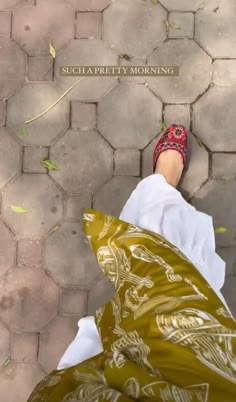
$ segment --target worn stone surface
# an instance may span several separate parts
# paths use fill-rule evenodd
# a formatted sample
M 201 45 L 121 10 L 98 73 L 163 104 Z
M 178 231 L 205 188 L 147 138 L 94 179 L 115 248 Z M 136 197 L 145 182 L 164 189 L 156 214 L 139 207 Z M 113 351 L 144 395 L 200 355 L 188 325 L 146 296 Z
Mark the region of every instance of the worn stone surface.
M 27 3 L 21 3 L 13 10 L 12 37 L 18 43 L 27 54 L 31 56 L 48 55 L 49 51 L 49 42 L 53 43 L 54 48 L 58 50 L 65 46 L 68 42 L 74 38 L 74 16 L 73 9 L 65 2 L 59 1 L 51 3 L 46 0 L 40 0 L 36 6 Z
M 28 266 L 39 267 L 43 265 L 43 260 L 42 256 L 43 252 L 43 243 L 41 240 L 37 239 L 31 239 L 23 238 L 25 239 L 21 239 L 18 241 L 17 250 L 17 265 L 22 266 Z
M 108 7 L 112 1 L 113 0 L 68 0 L 74 8 L 78 11 L 101 11 Z
M 134 176 L 139 176 L 140 174 L 140 151 L 139 151 L 135 149 L 119 149 L 115 151 L 114 160 L 115 165 L 114 172 L 115 175 Z
M 66 208 L 66 219 L 69 221 L 77 221 L 81 223 L 83 218 L 83 213 L 86 208 L 90 208 L 92 204 L 92 198 L 91 194 L 77 194 L 68 196 Z
M 195 24 L 195 38 L 210 55 L 214 58 L 236 58 L 236 27 L 235 23 L 236 4 L 234 0 L 224 0 L 220 2 L 217 0 L 209 0 L 204 8 L 203 8 L 196 13 Z
M 102 13 L 100 12 L 80 12 L 82 13 L 77 13 L 76 18 L 76 38 L 82 38 L 99 39 L 101 38 L 102 28 Z
M 69 345 L 75 337 L 78 331 L 78 324 L 79 316 L 66 316 L 62 317 L 58 317 L 50 323 L 50 324 L 41 335 L 40 340 L 40 345 L 39 361 L 43 367 L 48 373 L 56 369 L 61 358 L 63 354 Z
M 146 59 L 144 58 L 133 58 L 130 60 L 128 60 L 122 56 L 119 59 L 119 65 L 123 67 L 127 67 L 144 66 L 146 65 Z M 145 83 L 145 76 L 138 76 L 128 75 L 126 76 L 119 76 L 119 82 L 130 82 L 141 83 L 141 84 Z
M 60 167 L 60 171 L 50 171 L 50 175 L 70 194 L 84 192 L 89 193 L 94 191 L 97 189 L 112 176 L 113 162 L 113 154 L 111 148 L 95 130 L 86 131 L 78 130 L 69 130 L 64 137 L 57 142 L 51 149 L 50 154 L 51 159 Z M 95 154 L 97 158 L 93 158 Z
M 210 83 L 212 74 L 212 68 L 211 59 L 200 47 L 195 41 L 187 39 L 173 39 L 159 45 L 149 57 L 148 56 L 147 63 L 149 65 L 169 65 L 180 66 L 179 76 L 153 77 L 147 77 L 147 83 L 154 92 L 162 101 L 170 103 L 191 103 L 202 93 L 206 90 Z
M 232 134 L 232 129 L 236 124 L 236 117 L 234 105 L 236 100 L 236 87 L 213 87 L 196 102 L 193 106 L 193 132 L 202 139 L 209 148 L 213 151 L 236 151 L 236 136 Z
M 127 176 L 115 176 L 110 180 L 95 194 L 94 199 L 94 208 L 107 213 L 114 216 L 119 216 L 124 205 L 130 196 L 131 192 L 133 191 L 140 180 L 140 178 L 133 177 Z M 113 202 L 112 203 L 110 197 L 111 193 Z
M 37 57 L 28 57 L 28 80 L 31 81 L 52 81 L 53 75 L 53 60 L 51 56 L 43 56 L 45 57 L 39 56 L 35 56 Z
M 76 76 L 72 77 L 66 76 L 60 76 L 59 69 L 62 66 L 111 66 L 118 65 L 118 56 L 110 49 L 108 45 L 101 40 L 97 39 L 89 40 L 91 39 L 77 39 L 71 42 L 57 55 L 55 62 L 55 70 L 56 84 L 63 92 L 65 91 L 76 83 L 80 77 Z M 68 93 L 67 98 L 71 100 L 75 100 L 95 102 L 99 101 L 111 88 L 117 84 L 117 77 L 93 77 L 83 77 L 79 84 Z
M 49 323 L 48 322 L 56 316 L 58 310 L 59 300 L 59 290 L 57 286 L 53 281 L 42 269 L 27 267 L 16 267 L 0 279 L 0 317 L 7 327 L 14 331 L 27 332 L 38 332 Z
M 167 126 L 174 124 L 179 124 L 184 125 L 187 130 L 189 129 L 190 123 L 190 106 L 188 105 L 166 105 L 164 109 L 164 120 Z
M 47 147 L 37 146 L 39 147 L 33 146 L 35 147 L 29 146 L 25 146 L 24 148 L 23 161 L 23 171 L 26 173 L 47 173 L 47 169 L 46 169 L 41 165 L 41 161 L 44 159 L 48 159 L 48 149 Z
M 0 188 L 4 186 L 7 183 L 15 176 L 20 172 L 21 164 L 21 146 L 15 141 L 7 130 L 3 126 L 0 130 Z
M 212 216 L 213 218 L 214 227 L 226 227 L 227 231 L 224 233 L 216 234 L 216 244 L 220 247 L 224 247 L 235 246 L 236 242 L 236 212 L 234 206 L 234 197 L 231 196 L 236 190 L 236 183 L 234 180 L 224 181 L 215 180 L 211 180 L 206 184 L 205 184 L 192 200 L 192 204 L 199 210 L 208 214 Z
M 88 241 L 79 223 L 74 223 L 65 223 L 56 231 L 50 234 L 46 240 L 46 251 L 45 249 L 46 265 L 48 270 L 57 281 L 64 287 L 75 286 L 83 288 L 89 287 L 99 274 L 100 271 L 95 257 L 91 251 Z
M 236 310 L 235 297 L 236 281 L 236 277 L 233 277 L 232 275 L 227 277 L 226 278 L 225 284 L 222 290 L 222 292 L 228 305 L 233 316 L 236 318 Z
M 60 297 L 60 313 L 63 314 L 77 314 L 81 316 L 82 316 L 86 315 L 87 309 L 87 292 L 84 290 L 68 288 L 69 289 L 63 288 L 61 288 Z
M 5 125 L 6 115 L 6 102 L 2 101 L 0 101 L 0 127 Z
M 10 231 L 2 221 L 0 219 L 0 240 L 1 238 L 0 247 L 0 276 L 1 276 L 14 264 L 15 260 L 15 253 L 16 245 L 13 234 Z
M 125 0 L 119 0 L 118 2 L 114 2 L 108 9 L 104 11 L 103 26 L 104 33 L 103 38 L 120 54 L 126 54 L 138 57 L 147 55 L 161 42 L 165 39 L 165 34 L 167 13 L 160 4 L 154 5 L 150 2 L 145 2 L 141 0 L 131 0 L 128 2 Z M 142 40 L 138 39 L 140 36 Z
M 38 349 L 39 343 L 38 334 L 18 333 L 13 333 L 12 340 L 11 358 L 15 361 L 20 362 L 36 362 L 38 358 Z
M 96 310 L 101 307 L 109 301 L 113 296 L 115 292 L 115 288 L 114 287 L 109 280 L 105 277 L 100 279 L 91 287 L 91 288 L 88 294 L 88 315 L 95 315 Z
M 11 402 L 25 402 L 28 398 L 33 390 L 36 386 L 45 376 L 45 374 L 42 370 L 38 364 L 18 363 L 11 363 L 7 367 L 2 370 L 0 377 L 0 381 L 1 397 L 4 401 Z
M 159 133 L 161 134 L 155 137 L 147 147 L 143 150 L 142 155 L 142 173 L 141 171 L 142 178 L 146 177 L 151 174 L 153 173 L 153 153 L 156 146 L 157 142 L 159 138 L 162 133 Z
M 60 190 L 56 186 L 54 182 L 46 175 L 34 174 L 22 174 L 13 182 L 7 185 L 3 191 L 2 204 L 2 214 L 4 219 L 15 232 L 25 236 L 41 236 L 48 232 L 62 217 L 62 206 L 63 196 Z M 29 212 L 21 214 L 17 214 L 11 210 L 10 205 L 24 207 Z
M 0 342 L 0 359 L 2 365 L 5 361 L 10 355 L 10 334 L 7 328 L 0 322 L 0 329 L 1 333 Z
M 236 154 L 228 154 L 230 153 L 225 154 L 215 153 L 212 157 L 212 164 L 213 176 L 216 177 L 222 177 L 227 180 L 230 178 L 235 178 L 236 176 Z
M 195 11 L 205 4 L 205 1 L 203 0 L 162 0 L 160 1 L 163 6 L 167 8 L 168 11 Z
M 16 91 L 24 81 L 25 76 L 26 62 L 26 56 L 18 46 L 10 38 L 0 37 L 0 99 L 8 98 L 11 95 Z M 11 68 L 8 67 L 11 66 Z
M 78 129 L 86 130 L 95 128 L 96 124 L 96 104 L 94 103 L 85 103 L 74 101 L 71 105 L 71 127 L 74 128 L 80 128 Z
M 142 149 L 154 138 L 161 125 L 162 104 L 159 99 L 144 86 L 132 83 L 124 83 L 119 85 L 111 91 L 98 104 L 98 129 L 101 133 L 109 142 L 114 148 L 135 148 Z
M 203 146 L 199 146 L 199 145 L 195 137 L 189 132 L 188 135 L 189 146 L 191 150 L 191 157 L 188 170 L 184 176 L 181 185 L 181 189 L 187 193 L 192 194 L 197 191 L 200 187 L 208 178 L 209 161 L 209 157 L 208 153 Z
M 1 12 L 0 10 L 0 36 L 10 37 L 11 29 L 11 13 L 9 12 Z M 1 4 L 0 6 L 1 7 Z M 1 8 L 0 9 L 1 11 Z
M 38 145 L 47 146 L 60 134 L 66 131 L 69 125 L 69 103 L 63 99 L 54 107 L 48 112 L 38 119 L 27 125 L 25 125 L 25 121 L 34 118 L 51 106 L 54 102 L 58 100 L 61 94 L 52 84 L 46 83 L 37 83 L 33 84 L 27 84 L 22 88 L 12 97 L 8 100 L 7 115 L 7 127 L 26 145 Z M 27 136 L 22 135 L 22 128 L 26 126 L 28 131 Z
M 236 60 L 215 60 L 213 63 L 213 83 L 219 86 L 231 86 L 236 85 Z
M 168 30 L 168 37 L 171 38 L 193 38 L 194 34 L 194 15 L 193 13 L 189 13 L 171 12 L 169 16 L 168 23 L 169 21 Z
M 236 276 L 236 250 L 235 246 L 233 247 L 217 247 L 216 251 L 220 256 L 226 263 L 226 276 L 231 276 L 232 278 L 232 275 Z

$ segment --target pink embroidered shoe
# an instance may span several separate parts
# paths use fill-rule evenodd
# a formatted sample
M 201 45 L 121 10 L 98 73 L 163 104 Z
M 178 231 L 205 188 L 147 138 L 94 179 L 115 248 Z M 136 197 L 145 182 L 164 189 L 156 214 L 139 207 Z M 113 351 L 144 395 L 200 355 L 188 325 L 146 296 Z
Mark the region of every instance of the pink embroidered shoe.
M 166 150 L 173 149 L 178 151 L 182 155 L 184 167 L 183 172 L 186 172 L 189 164 L 190 154 L 188 147 L 187 131 L 185 127 L 181 125 L 171 124 L 162 135 L 158 141 L 154 151 L 153 158 L 153 172 L 155 172 L 156 164 L 159 157 L 162 152 Z

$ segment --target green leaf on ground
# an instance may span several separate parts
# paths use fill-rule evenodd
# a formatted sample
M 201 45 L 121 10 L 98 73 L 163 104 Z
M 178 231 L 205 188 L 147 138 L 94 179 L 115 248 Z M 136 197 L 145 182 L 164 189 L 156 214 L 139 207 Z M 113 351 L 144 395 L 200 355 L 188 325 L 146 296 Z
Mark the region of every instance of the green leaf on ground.
M 41 163 L 42 166 L 50 171 L 58 171 L 61 169 L 58 166 L 49 160 L 47 159 L 43 159 L 42 158 Z
M 49 48 L 49 53 L 54 59 L 56 56 L 56 51 L 51 42 L 50 41 Z
M 215 229 L 215 233 L 224 233 L 228 230 L 227 229 L 226 227 L 218 227 L 216 228 Z
M 197 141 L 197 145 L 198 143 L 199 147 L 203 147 L 203 142 L 202 141 L 198 136 Z
M 21 127 L 21 132 L 24 137 L 27 137 L 28 135 L 28 128 L 27 127 L 23 127 L 22 129 Z
M 126 54 L 122 54 L 122 56 L 120 56 L 126 60 L 130 61 L 131 59 L 131 57 L 130 56 Z
M 181 27 L 177 26 L 174 24 L 169 23 L 169 26 L 174 29 L 181 29 Z
M 151 0 L 151 2 L 155 5 L 157 5 L 159 2 L 159 0 Z
M 11 361 L 11 360 L 8 356 L 5 361 L 3 363 L 2 367 L 4 367 L 8 366 Z
M 59 229 L 59 225 L 58 225 L 54 227 L 49 231 L 49 235 L 50 234 L 58 230 Z
M 25 208 L 22 206 L 18 206 L 10 205 L 11 210 L 15 213 L 20 214 L 28 213 L 29 211 Z
M 164 122 L 162 122 L 161 129 L 161 131 L 165 131 L 167 128 L 167 124 Z

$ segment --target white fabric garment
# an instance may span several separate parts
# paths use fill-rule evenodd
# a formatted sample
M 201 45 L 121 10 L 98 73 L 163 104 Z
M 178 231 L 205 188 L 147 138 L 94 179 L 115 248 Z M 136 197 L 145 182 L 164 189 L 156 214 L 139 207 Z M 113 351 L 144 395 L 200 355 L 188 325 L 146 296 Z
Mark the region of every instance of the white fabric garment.
M 161 235 L 178 248 L 194 264 L 226 306 L 228 308 L 226 303 L 220 290 L 223 286 L 225 277 L 225 263 L 215 251 L 215 238 L 212 217 L 196 210 L 193 206 L 186 202 L 179 191 L 167 183 L 163 175 L 159 174 L 153 174 L 139 182 L 121 212 L 120 219 L 157 233 Z M 88 316 L 78 321 L 79 330 L 75 339 L 69 346 L 59 362 L 58 369 L 66 368 L 79 363 L 103 351 L 101 340 L 93 316 Z

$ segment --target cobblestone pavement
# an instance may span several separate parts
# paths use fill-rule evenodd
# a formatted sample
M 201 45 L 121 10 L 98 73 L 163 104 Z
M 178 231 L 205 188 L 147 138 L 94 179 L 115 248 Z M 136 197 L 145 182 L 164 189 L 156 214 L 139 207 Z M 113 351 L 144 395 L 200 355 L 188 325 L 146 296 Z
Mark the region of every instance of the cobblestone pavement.
M 54 369 L 66 347 L 76 334 L 78 318 L 91 313 L 112 296 L 113 289 L 101 274 L 82 230 L 82 212 L 85 207 L 93 207 L 118 216 L 124 203 L 141 178 L 152 173 L 152 153 L 163 122 L 183 124 L 189 129 L 192 146 L 192 156 L 190 168 L 181 186 L 183 194 L 194 206 L 213 216 L 215 227 L 222 226 L 228 228 L 225 233 L 216 234 L 217 251 L 227 261 L 227 273 L 224 293 L 234 315 L 236 308 L 234 265 L 236 260 L 236 214 L 234 205 L 236 193 L 236 110 L 236 0 L 162 0 L 156 5 L 150 0 L 24 0 L 0 0 L 0 188 L 1 196 L 0 241 L 0 390 L 2 402 L 25 402 L 30 392 L 46 373 Z M 28 125 L 26 131 L 24 122 L 42 112 L 60 97 L 79 77 L 59 77 L 58 67 L 64 65 L 180 65 L 180 77 L 98 77 L 86 78 L 46 114 Z M 58 171 L 48 170 L 39 162 L 47 158 L 59 167 Z M 28 212 L 23 214 L 13 212 L 11 205 L 24 207 Z M 49 53 L 50 41 L 56 50 L 56 59 L 52 58 Z

